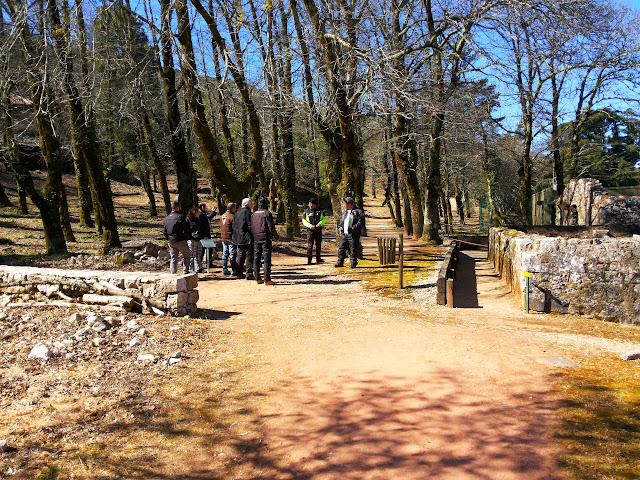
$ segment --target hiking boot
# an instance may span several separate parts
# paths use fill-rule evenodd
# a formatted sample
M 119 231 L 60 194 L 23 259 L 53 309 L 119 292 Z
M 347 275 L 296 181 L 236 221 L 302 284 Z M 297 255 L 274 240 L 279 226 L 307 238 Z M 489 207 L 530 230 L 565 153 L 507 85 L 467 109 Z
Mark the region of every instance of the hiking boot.
M 357 268 L 357 263 L 352 263 L 350 266 L 351 269 L 353 269 Z
M 312 263 L 312 257 L 308 257 L 307 261 L 307 265 L 311 265 Z
M 222 271 L 223 275 L 231 275 L 231 272 L 227 269 L 223 269 Z
M 339 268 L 344 267 L 344 264 L 340 262 L 336 263 L 334 266 L 335 268 Z
M 326 262 L 323 259 L 319 258 L 317 258 L 316 261 L 317 264 L 324 263 Z
M 257 284 L 263 284 L 264 282 L 261 278 L 257 278 L 256 280 Z
M 276 283 L 270 280 L 269 281 L 265 281 L 264 284 L 265 285 L 273 285 Z
M 245 278 L 247 279 L 245 280 L 255 280 L 255 278 L 253 274 L 247 274 Z

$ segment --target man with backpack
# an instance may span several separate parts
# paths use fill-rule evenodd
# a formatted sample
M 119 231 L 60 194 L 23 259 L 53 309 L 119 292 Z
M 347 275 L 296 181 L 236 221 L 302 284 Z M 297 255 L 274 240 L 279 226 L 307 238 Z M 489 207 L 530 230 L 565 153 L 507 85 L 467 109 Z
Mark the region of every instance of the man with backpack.
M 179 202 L 174 201 L 172 205 L 172 212 L 163 220 L 164 230 L 164 235 L 167 239 L 169 244 L 170 260 L 170 270 L 172 274 L 177 274 L 178 255 L 182 253 L 183 261 L 183 274 L 189 274 L 191 253 L 187 241 L 190 237 L 190 226 L 184 215 L 181 214 L 181 207 Z

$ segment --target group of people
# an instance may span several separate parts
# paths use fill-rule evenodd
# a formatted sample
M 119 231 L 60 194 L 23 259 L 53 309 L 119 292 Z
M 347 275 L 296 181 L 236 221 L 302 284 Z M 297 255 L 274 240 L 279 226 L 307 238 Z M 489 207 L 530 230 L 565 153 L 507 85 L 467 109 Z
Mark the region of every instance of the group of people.
M 174 200 L 172 204 L 172 212 L 164 220 L 164 235 L 169 244 L 170 260 L 170 270 L 172 274 L 176 274 L 177 270 L 179 254 L 183 256 L 183 273 L 196 272 L 200 274 L 203 270 L 202 262 L 204 254 L 204 250 L 200 241 L 204 239 L 210 239 L 212 230 L 210 221 L 216 214 L 215 210 L 208 215 L 206 204 L 202 203 L 188 211 L 186 216 L 182 214 L 180 202 Z
M 249 198 L 243 199 L 239 209 L 237 203 L 228 203 L 226 211 L 219 218 L 222 241 L 222 274 L 255 281 L 259 284 L 274 285 L 271 276 L 272 240 L 279 240 L 273 216 L 269 209 L 269 198 L 261 197 L 258 201 L 258 209 L 253 213 L 253 201 Z M 186 217 L 182 215 L 179 202 L 173 202 L 173 212 L 164 219 L 164 234 L 169 243 L 171 273 L 177 273 L 178 254 L 183 254 L 183 273 L 202 272 L 203 249 L 200 240 L 211 238 L 211 229 L 210 220 L 215 212 L 210 217 L 206 211 L 206 203 L 190 210 Z M 355 206 L 354 198 L 347 197 L 343 200 L 345 208 L 339 226 L 342 235 L 338 250 L 338 260 L 334 267 L 343 267 L 348 250 L 350 254 L 350 268 L 357 268 L 361 230 L 364 225 L 364 212 Z M 302 224 L 307 230 L 307 263 L 312 264 L 315 249 L 316 263 L 323 263 L 321 256 L 322 232 L 327 219 L 316 198 L 310 198 L 308 208 L 303 212 Z M 261 277 L 261 266 L 264 272 Z

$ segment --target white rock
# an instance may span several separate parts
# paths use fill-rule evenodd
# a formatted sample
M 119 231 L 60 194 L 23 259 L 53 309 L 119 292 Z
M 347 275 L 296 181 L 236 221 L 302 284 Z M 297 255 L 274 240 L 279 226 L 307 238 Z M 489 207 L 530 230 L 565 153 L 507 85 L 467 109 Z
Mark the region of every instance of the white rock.
M 173 352 L 170 356 L 170 358 L 181 358 L 182 356 L 182 355 L 181 351 L 175 351 L 177 352 Z
M 108 340 L 105 338 L 97 337 L 93 339 L 93 344 L 96 346 L 104 345 L 108 343 Z
M 4 453 L 8 451 L 8 444 L 6 439 L 0 439 L 0 452 L 2 452 Z
M 169 365 L 169 364 L 168 360 L 163 360 L 161 363 L 162 366 L 165 367 Z
M 76 337 L 81 336 L 85 336 L 91 333 L 92 332 L 91 328 L 85 327 L 83 327 L 76 331 L 75 335 Z
M 639 350 L 635 350 L 631 351 L 625 353 L 620 356 L 621 359 L 627 361 L 636 360 L 640 359 L 640 348 Z
M 31 320 L 32 316 L 28 314 L 26 314 L 22 316 L 21 319 L 23 322 L 27 322 Z
M 154 355 L 150 354 L 140 354 L 139 356 L 138 354 L 137 360 L 143 362 L 153 362 L 156 360 L 155 359 Z
M 180 329 L 182 327 L 178 326 L 171 326 L 169 330 L 172 331 L 176 331 Z
M 137 322 L 136 320 L 131 320 L 127 322 L 126 327 L 131 330 L 138 329 L 140 328 L 140 326 Z
M 53 352 L 45 345 L 43 343 L 39 343 L 33 347 L 28 357 L 29 358 L 34 358 L 47 361 L 54 356 Z
M 147 332 L 145 328 L 141 328 L 137 333 L 137 334 L 142 336 L 146 335 Z
M 173 365 L 182 361 L 181 360 L 180 358 L 170 358 L 168 362 L 170 364 L 168 365 Z
M 141 343 L 139 339 L 135 337 L 130 341 L 129 346 L 130 347 L 135 347 L 140 345 Z
M 76 356 L 72 353 L 70 352 L 65 354 L 65 358 L 69 360 L 74 358 Z
M 98 323 L 104 322 L 104 318 L 100 315 L 93 313 L 89 313 L 86 318 L 87 324 L 88 326 L 92 326 Z

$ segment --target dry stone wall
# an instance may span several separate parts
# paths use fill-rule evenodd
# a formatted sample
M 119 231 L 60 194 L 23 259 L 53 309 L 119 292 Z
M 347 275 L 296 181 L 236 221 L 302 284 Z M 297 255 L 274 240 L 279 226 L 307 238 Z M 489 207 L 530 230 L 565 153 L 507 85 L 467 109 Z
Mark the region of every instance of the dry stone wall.
M 625 197 L 609 194 L 599 181 L 594 179 L 572 179 L 557 202 L 556 225 L 580 225 L 584 226 L 613 224 L 620 225 L 640 224 L 640 197 L 636 196 Z
M 164 273 L 91 270 L 72 270 L 0 265 L 0 283 L 6 285 L 4 298 L 0 303 L 10 301 L 12 289 L 20 288 L 21 285 L 37 286 L 38 290 L 50 297 L 62 289 L 70 289 L 73 296 L 73 290 L 82 291 L 83 285 L 108 295 L 122 289 L 122 295 L 128 295 L 135 299 L 143 310 L 152 306 L 157 306 L 173 316 L 186 316 L 196 312 L 199 296 L 197 288 L 198 284 L 197 274 L 175 275 Z M 102 288 L 105 283 L 115 287 L 115 289 Z
M 535 311 L 578 314 L 610 321 L 625 323 L 640 324 L 640 238 L 637 234 L 631 237 L 615 238 L 608 236 L 606 230 L 595 230 L 586 238 L 572 238 L 523 233 L 515 230 L 492 228 L 490 232 L 489 259 L 524 306 L 525 298 L 525 279 L 521 272 L 527 271 L 531 273 L 530 285 L 530 308 Z

